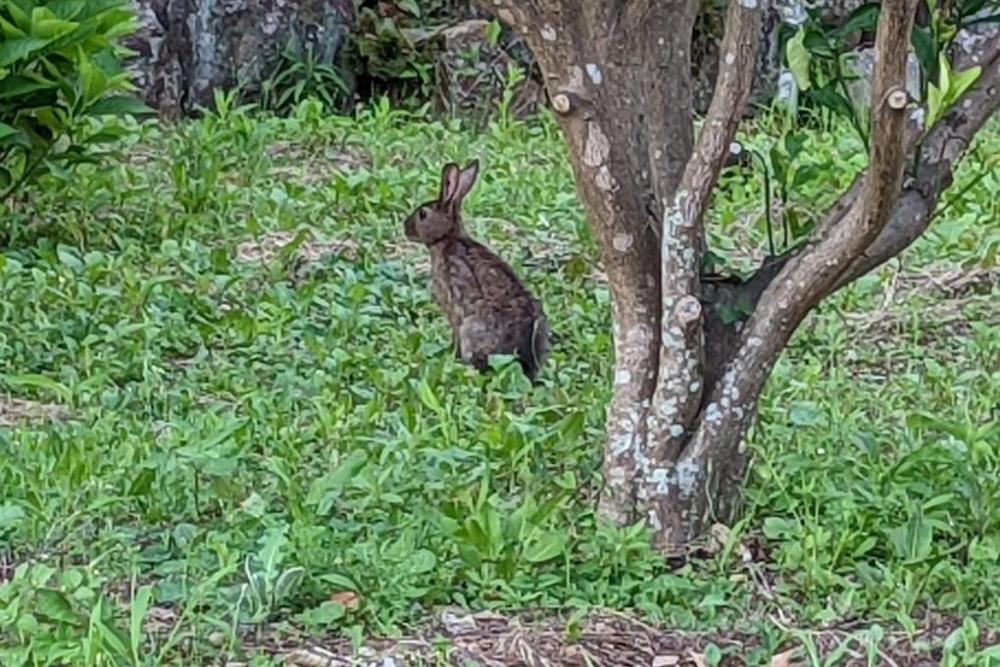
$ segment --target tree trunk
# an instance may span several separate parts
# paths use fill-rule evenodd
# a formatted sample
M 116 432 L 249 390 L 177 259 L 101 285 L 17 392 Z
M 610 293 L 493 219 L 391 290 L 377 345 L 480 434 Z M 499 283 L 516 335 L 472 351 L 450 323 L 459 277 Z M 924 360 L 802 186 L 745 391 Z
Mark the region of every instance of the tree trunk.
M 523 33 L 541 68 L 549 96 L 569 145 L 579 196 L 586 205 L 600 248 L 611 291 L 614 324 L 615 370 L 613 396 L 608 415 L 605 455 L 606 487 L 602 495 L 601 514 L 616 522 L 632 521 L 636 499 L 634 472 L 643 453 L 645 420 L 656 388 L 660 323 L 659 229 L 663 203 L 672 197 L 693 143 L 690 77 L 690 36 L 698 4 L 692 0 L 674 3 L 590 3 L 577 10 L 512 3 L 500 9 L 499 16 Z
M 942 124 L 923 135 L 920 166 L 901 199 L 904 165 L 914 163 L 907 151 L 923 133 L 907 110 L 906 71 L 908 44 L 917 0 L 884 0 L 876 38 L 869 169 L 827 215 L 806 244 L 786 256 L 770 259 L 750 280 L 705 280 L 700 271 L 706 241 L 704 215 L 752 90 L 764 14 L 759 0 L 732 0 L 726 16 L 715 92 L 696 142 L 692 128 L 690 37 L 699 6 L 695 0 L 610 2 L 567 0 L 480 0 L 523 34 L 541 67 L 551 101 L 568 142 L 579 194 L 599 242 L 612 292 L 615 351 L 614 393 L 607 420 L 602 516 L 622 524 L 643 518 L 655 531 L 657 544 L 667 552 L 687 545 L 715 521 L 729 521 L 737 507 L 748 461 L 743 439 L 756 414 L 758 399 L 785 345 L 808 312 L 833 291 L 905 248 L 927 225 L 934 207 L 967 143 L 1000 104 L 997 86 L 1000 40 L 995 39 L 977 55 L 984 72 L 982 85 L 968 92 Z M 719 314 L 733 304 L 751 311 L 743 322 L 727 323 Z

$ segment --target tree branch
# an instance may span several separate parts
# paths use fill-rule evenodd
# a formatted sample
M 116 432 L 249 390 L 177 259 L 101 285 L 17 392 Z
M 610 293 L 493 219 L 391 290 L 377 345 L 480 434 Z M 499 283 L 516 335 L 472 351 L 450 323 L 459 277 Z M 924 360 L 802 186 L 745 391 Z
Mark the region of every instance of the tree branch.
M 870 246 L 853 262 L 827 294 L 833 293 L 901 253 L 924 233 L 932 221 L 941 195 L 950 187 L 955 169 L 978 132 L 1000 108 L 1000 35 L 986 42 L 973 54 L 963 54 L 961 69 L 978 65 L 982 67 L 982 76 L 974 87 L 965 93 L 939 123 L 923 135 L 918 127 L 907 140 L 909 164 L 916 152 L 920 152 L 917 175 L 906 184 L 888 222 Z M 809 246 L 803 246 L 776 258 L 769 258 L 751 278 L 744 282 L 709 283 L 703 286 L 703 299 L 715 306 L 706 310 L 706 340 L 718 339 L 714 349 L 707 351 L 706 387 L 712 387 L 724 368 L 734 358 L 739 340 L 734 324 L 722 322 L 717 310 L 726 306 L 736 307 L 745 312 L 752 312 L 767 287 L 786 263 L 803 252 Z M 827 213 L 819 229 L 826 230 L 836 227 L 861 196 L 867 172 L 862 172 Z
M 921 152 L 916 178 L 907 185 L 887 225 L 861 256 L 854 261 L 836 284 L 832 291 L 839 289 L 899 254 L 924 233 L 932 221 L 940 196 L 952 183 L 955 169 L 978 132 L 1000 108 L 1000 35 L 990 40 L 983 49 L 981 62 L 982 74 L 975 86 L 965 94 L 935 127 L 930 130 L 917 149 Z
M 657 531 L 659 540 L 668 539 L 679 527 L 667 524 L 681 518 L 675 510 L 677 486 L 668 482 L 676 472 L 674 466 L 695 421 L 705 389 L 705 342 L 700 273 L 705 244 L 703 218 L 742 117 L 752 87 L 761 27 L 761 3 L 756 0 L 730 0 L 720 54 L 719 72 L 711 105 L 692 152 L 686 163 L 676 190 L 665 197 L 661 236 L 660 271 L 661 295 L 660 350 L 655 393 L 646 417 L 645 447 L 639 456 L 637 493 L 641 508 Z
M 700 273 L 704 244 L 703 218 L 743 114 L 752 85 L 759 42 L 761 19 L 760 3 L 743 0 L 730 0 L 720 54 L 719 73 L 711 105 L 673 199 L 665 208 L 661 238 L 661 278 L 662 292 L 661 349 L 657 388 L 649 421 L 649 458 L 654 461 L 674 461 L 687 437 L 689 425 L 697 414 L 705 384 L 702 375 L 704 363 L 704 335 L 700 294 Z
M 796 256 L 790 259 L 764 292 L 757 308 L 744 327 L 737 354 L 712 392 L 698 430 L 682 455 L 681 464 L 704 467 L 707 460 L 725 462 L 727 456 L 733 456 L 753 416 L 756 399 L 779 356 L 798 324 L 817 302 L 831 290 L 852 262 L 874 241 L 888 221 L 899 194 L 905 161 L 904 133 L 906 120 L 905 68 L 916 0 L 885 0 L 882 5 L 875 45 L 875 69 L 872 100 L 872 144 L 869 169 L 863 181 L 862 194 L 835 226 L 823 230 Z

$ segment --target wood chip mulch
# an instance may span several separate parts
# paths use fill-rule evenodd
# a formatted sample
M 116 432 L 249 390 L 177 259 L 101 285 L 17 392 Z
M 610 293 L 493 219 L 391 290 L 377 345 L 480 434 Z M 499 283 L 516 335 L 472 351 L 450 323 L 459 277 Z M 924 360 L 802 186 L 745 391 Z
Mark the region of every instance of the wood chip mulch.
M 265 653 L 277 657 L 288 667 L 415 667 L 424 665 L 466 667 L 694 667 L 760 665 L 775 667 L 804 667 L 811 664 L 810 650 L 825 658 L 841 652 L 840 659 L 829 663 L 845 667 L 876 665 L 895 667 L 936 667 L 941 664 L 941 647 L 946 637 L 961 624 L 961 619 L 939 616 L 927 616 L 913 636 L 897 628 L 884 628 L 880 642 L 869 642 L 871 624 L 858 623 L 817 630 L 784 627 L 774 618 L 761 618 L 761 623 L 777 630 L 786 640 L 769 650 L 761 646 L 761 636 L 746 632 L 710 633 L 686 632 L 650 625 L 621 612 L 595 612 L 574 624 L 567 617 L 541 618 L 522 615 L 507 616 L 491 612 L 470 613 L 447 609 L 415 635 L 398 639 L 370 639 L 357 651 L 347 639 L 307 642 L 263 636 L 243 644 L 248 655 Z M 984 631 L 979 643 L 986 647 L 999 641 L 994 631 Z M 230 667 L 239 667 L 243 662 L 229 662 Z

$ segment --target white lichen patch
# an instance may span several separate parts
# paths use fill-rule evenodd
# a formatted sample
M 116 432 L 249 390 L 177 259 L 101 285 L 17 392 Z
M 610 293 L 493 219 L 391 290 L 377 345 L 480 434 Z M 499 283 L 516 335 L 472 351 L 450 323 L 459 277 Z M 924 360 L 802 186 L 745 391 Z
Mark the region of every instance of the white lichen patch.
M 698 486 L 701 479 L 701 466 L 697 463 L 693 461 L 682 461 L 677 466 L 676 474 L 678 486 L 682 496 L 689 497 L 693 496 L 698 490 Z
M 602 191 L 611 192 L 617 189 L 617 182 L 611 174 L 607 166 L 603 164 L 595 177 L 595 183 Z
M 568 75 L 567 88 L 581 93 L 583 89 L 584 73 L 582 68 L 576 65 L 571 65 L 568 70 Z
M 599 67 L 593 63 L 587 63 L 585 66 L 586 71 L 591 81 L 594 85 L 600 85 L 603 80 L 603 75 Z
M 683 425 L 679 424 L 673 424 L 670 429 L 670 435 L 673 437 L 678 438 L 684 435 L 685 429 Z
M 734 53 L 730 51 L 726 53 L 724 60 L 727 65 L 731 65 L 735 63 L 736 57 Z
M 744 8 L 752 10 L 757 9 L 758 5 L 758 0 L 738 0 L 739 5 Z
M 632 373 L 627 369 L 620 369 L 616 371 L 615 378 L 615 385 L 625 385 L 630 383 L 632 379 Z
M 551 42 L 557 40 L 557 34 L 555 29 L 547 22 L 543 27 L 541 31 L 541 35 L 544 40 Z
M 653 493 L 653 495 L 663 496 L 668 495 L 674 480 L 674 475 L 672 470 L 664 467 L 658 467 L 652 469 L 647 476 L 647 486 Z
M 606 162 L 610 151 L 610 143 L 599 124 L 592 122 L 588 124 L 588 131 L 587 138 L 584 149 L 583 161 L 585 165 L 594 168 L 600 167 Z

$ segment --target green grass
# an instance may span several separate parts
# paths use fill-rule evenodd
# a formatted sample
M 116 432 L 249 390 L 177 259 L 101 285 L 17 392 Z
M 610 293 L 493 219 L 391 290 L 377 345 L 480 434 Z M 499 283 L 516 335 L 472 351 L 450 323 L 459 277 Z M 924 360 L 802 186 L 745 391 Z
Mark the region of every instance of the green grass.
M 0 394 L 63 406 L 70 418 L 0 429 L 0 563 L 26 565 L 0 591 L 0 655 L 5 665 L 60 655 L 72 664 L 109 664 L 99 658 L 164 665 L 219 651 L 202 638 L 221 630 L 228 647 L 238 649 L 237 621 L 253 628 L 280 621 L 316 633 L 388 633 L 420 620 L 441 604 L 507 609 L 615 607 L 683 628 L 760 627 L 775 609 L 807 625 L 861 618 L 909 624 L 928 610 L 1000 623 L 1000 430 L 1000 344 L 995 285 L 953 296 L 920 276 L 989 269 L 1000 244 L 996 172 L 963 195 L 902 260 L 844 290 L 805 322 L 768 386 L 752 441 L 755 460 L 744 521 L 733 527 L 734 539 L 764 544 L 774 600 L 766 600 L 740 564 L 738 549 L 675 567 L 650 550 L 645 532 L 597 526 L 594 513 L 611 357 L 608 289 L 595 280 L 596 258 L 554 122 L 499 123 L 480 135 L 376 106 L 351 119 L 327 117 L 307 103 L 287 119 L 255 118 L 230 108 L 172 129 L 145 124 L 113 168 L 47 184 L 31 205 L 8 215 L 9 246 L 0 257 Z M 434 193 L 442 161 L 480 156 L 485 171 L 467 202 L 468 227 L 512 262 L 545 303 L 556 339 L 542 386 L 531 388 L 514 368 L 483 378 L 452 360 L 446 323 L 429 298 L 424 251 L 401 240 L 402 218 Z M 759 178 L 734 171 L 716 198 L 714 244 L 735 256 L 763 240 Z M 806 213 L 831 200 L 861 164 L 841 158 L 859 150 L 846 130 L 814 134 L 805 155 L 829 170 L 795 194 L 793 205 Z M 312 231 L 341 250 L 303 268 L 294 264 L 294 247 L 265 261 L 239 261 L 239 245 L 278 231 Z M 143 590 L 181 621 L 154 642 L 142 637 Z M 1000 150 L 1000 133 L 993 127 L 962 171 L 956 189 L 976 175 L 976 157 Z M 330 603 L 331 593 L 356 592 L 359 605 Z M 766 148 L 771 133 L 762 125 L 747 140 Z M 883 304 L 884 291 L 895 284 L 896 298 Z

